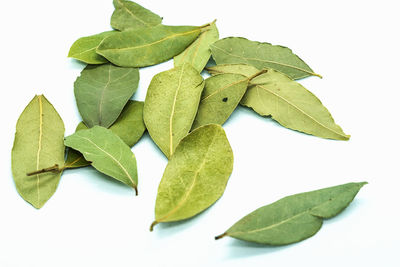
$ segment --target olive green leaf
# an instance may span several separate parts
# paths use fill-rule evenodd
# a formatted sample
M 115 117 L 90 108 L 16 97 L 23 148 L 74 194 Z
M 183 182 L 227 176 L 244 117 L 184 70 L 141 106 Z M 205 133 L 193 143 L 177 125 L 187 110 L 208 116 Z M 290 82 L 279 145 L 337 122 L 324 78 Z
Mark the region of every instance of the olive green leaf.
M 207 67 L 206 70 L 212 75 L 224 74 L 226 73 L 239 74 L 247 77 L 251 77 L 255 75 L 260 72 L 260 70 L 253 66 L 245 64 L 223 64 L 214 66 L 210 67 Z
M 121 114 L 111 127 L 109 128 L 113 133 L 117 135 L 130 147 L 137 143 L 142 136 L 145 131 L 145 126 L 143 120 L 143 102 L 137 101 L 129 100 L 127 104 L 124 108 Z M 82 167 L 90 165 L 90 162 L 86 161 L 81 153 L 73 149 L 69 148 L 65 165 L 63 169 L 71 168 L 75 168 Z M 90 129 L 82 122 L 77 125 L 76 132 L 81 130 Z
M 81 38 L 74 42 L 69 51 L 68 57 L 74 58 L 88 64 L 103 64 L 109 62 L 105 58 L 96 53 L 96 50 L 102 40 L 111 35 L 116 33 L 116 31 L 109 31 Z
M 26 201 L 30 203 L 36 208 L 40 209 L 54 193 L 59 183 L 61 172 L 49 172 L 28 176 L 26 173 L 35 172 L 53 165 L 56 167 L 64 165 L 64 152 L 65 148 L 63 143 L 64 135 L 64 124 L 58 113 L 47 99 L 42 95 L 34 97 L 24 110 L 17 121 L 15 137 L 11 157 L 12 172 L 16 187 L 19 193 Z
M 224 191 L 233 167 L 233 154 L 228 140 L 221 126 L 214 124 L 209 124 L 195 130 L 182 139 L 175 152 L 168 163 L 159 186 L 156 200 L 155 213 L 155 220 L 151 226 L 151 231 L 157 223 L 183 220 L 191 217 L 201 212 L 210 206 L 221 197 Z
M 121 32 L 104 39 L 97 49 L 97 53 L 103 56 L 116 65 L 123 67 L 144 67 L 160 63 L 168 60 L 180 53 L 195 40 L 202 31 L 205 26 L 201 27 L 189 26 L 172 26 L 158 25 L 154 27 Z
M 239 103 L 247 89 L 249 79 L 243 75 L 235 74 L 231 74 L 223 74 L 211 77 L 205 80 L 205 87 L 201 99 L 196 117 L 192 127 L 194 129 L 207 124 L 213 123 L 222 125 L 229 117 Z
M 272 68 L 284 73 L 293 79 L 299 79 L 313 75 L 321 77 L 319 75 L 314 73 L 311 68 L 288 48 L 286 47 L 253 41 L 239 37 L 229 37 L 220 40 L 211 45 L 212 55 L 217 64 L 246 64 L 251 65 L 259 69 Z
M 256 210 L 244 217 L 236 223 L 223 234 L 216 237 L 217 239 L 228 236 L 247 241 L 271 245 L 284 245 L 301 241 L 312 236 L 319 231 L 323 223 L 323 219 L 327 219 L 337 215 L 349 205 L 361 188 L 367 182 L 350 183 L 318 190 L 294 195 L 283 198 L 269 205 L 264 206 Z
M 137 195 L 137 187 L 138 181 L 136 159 L 130 148 L 116 135 L 110 130 L 100 126 L 93 126 L 95 127 L 85 130 L 81 130 L 65 138 L 65 145 L 74 149 L 83 154 L 86 160 L 91 162 L 91 165 L 99 171 L 134 188 Z
M 150 135 L 153 140 L 167 157 L 170 158 L 174 151 L 180 140 L 189 133 L 196 115 L 202 91 L 204 87 L 204 80 L 197 70 L 193 68 L 190 64 L 186 63 L 181 66 L 160 73 L 154 76 L 149 86 L 144 104 L 143 115 L 145 124 Z
M 161 23 L 162 18 L 149 10 L 132 1 L 118 0 L 113 1 L 115 9 L 112 15 L 111 20 L 111 26 L 115 29 L 123 31 L 125 30 L 145 28 L 155 26 Z
M 174 66 L 176 67 L 182 65 L 185 63 L 189 63 L 196 69 L 200 72 L 204 69 L 211 55 L 210 45 L 219 39 L 219 32 L 214 21 L 207 30 L 206 28 L 200 35 L 196 41 L 195 41 L 181 53 L 174 57 Z
M 78 108 L 83 120 L 88 127 L 92 127 L 98 125 L 108 128 L 117 119 L 125 105 L 137 89 L 139 80 L 139 71 L 135 68 L 123 68 L 115 66 L 111 64 L 105 64 L 103 65 L 89 65 L 81 72 L 81 76 L 77 78 L 74 84 L 74 88 L 75 96 Z
M 298 83 L 287 76 L 275 70 L 270 69 L 267 73 L 262 74 L 251 80 L 250 85 L 240 104 L 251 108 L 261 115 L 266 116 L 270 116 L 275 120 L 285 127 L 324 138 L 342 140 L 348 140 L 350 136 L 345 134 L 342 130 L 340 126 L 335 123 L 329 111 L 325 108 L 317 97 Z

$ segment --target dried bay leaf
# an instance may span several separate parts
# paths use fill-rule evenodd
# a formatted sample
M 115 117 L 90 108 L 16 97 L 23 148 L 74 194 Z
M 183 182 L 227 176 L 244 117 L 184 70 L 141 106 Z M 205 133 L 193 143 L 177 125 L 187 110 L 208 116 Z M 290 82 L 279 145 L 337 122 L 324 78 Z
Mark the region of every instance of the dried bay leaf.
M 288 48 L 286 47 L 253 41 L 239 37 L 230 37 L 219 40 L 210 46 L 212 53 L 212 55 L 217 64 L 246 64 L 251 65 L 259 69 L 272 68 L 277 70 L 287 75 L 293 79 L 299 79 L 314 75 L 315 76 L 321 76 L 313 72 L 313 71 L 309 66 Z
M 214 21 L 207 30 L 205 29 L 200 35 L 196 41 L 195 41 L 182 52 L 178 55 L 174 57 L 174 66 L 176 67 L 182 65 L 185 63 L 189 63 L 196 69 L 200 72 L 204 69 L 211 55 L 210 45 L 219 39 L 219 32 Z
M 204 87 L 204 80 L 197 70 L 193 68 L 190 64 L 186 63 L 183 65 L 160 73 L 154 76 L 149 86 L 144 104 L 143 115 L 145 124 L 151 137 L 165 155 L 170 158 L 174 151 L 180 140 L 189 133 L 196 115 L 202 91 Z
M 67 157 L 65 161 L 64 169 L 78 168 L 88 166 L 90 165 L 90 161 L 89 163 L 80 152 L 71 148 L 68 148 L 67 153 Z M 75 132 L 88 129 L 88 127 L 82 122 L 77 125 Z
M 155 220 L 151 226 L 151 231 L 157 223 L 183 220 L 191 217 L 201 212 L 210 206 L 221 197 L 224 191 L 233 167 L 233 154 L 228 140 L 221 126 L 214 124 L 209 124 L 195 130 L 182 139 L 175 152 L 169 161 L 164 173 L 158 189 L 155 210 Z
M 123 67 L 144 67 L 164 62 L 179 54 L 194 41 L 200 34 L 205 26 L 200 27 L 192 26 L 172 26 L 158 25 L 153 27 L 136 30 L 131 30 L 118 33 L 103 40 L 97 49 L 97 53 L 103 56 L 114 64 Z
M 216 237 L 217 239 L 228 236 L 247 241 L 271 245 L 285 245 L 301 241 L 314 235 L 322 227 L 323 219 L 327 219 L 337 215 L 349 205 L 361 188 L 367 182 L 350 183 L 313 191 L 294 195 L 283 198 L 269 205 L 264 206 L 256 210 L 244 217 L 236 223 L 223 234 Z
M 205 80 L 205 87 L 203 91 L 197 114 L 192 127 L 194 129 L 207 124 L 213 123 L 222 125 L 229 117 L 239 103 L 247 89 L 249 78 L 238 74 L 228 74 L 230 73 L 213 76 Z
M 74 92 L 78 108 L 83 120 L 88 127 L 92 127 L 98 125 L 108 128 L 119 116 L 125 105 L 138 88 L 139 76 L 139 71 L 135 68 L 122 68 L 108 63 L 103 65 L 89 65 L 81 72 L 81 76 L 77 78 L 74 84 Z
M 262 74 L 251 80 L 250 85 L 240 104 L 251 108 L 259 114 L 263 116 L 270 116 L 275 120 L 285 127 L 324 138 L 340 140 L 347 140 L 351 137 L 345 134 L 339 125 L 335 123 L 329 111 L 325 108 L 317 97 L 298 83 L 287 76 L 275 70 L 270 69 L 267 73 Z
M 88 64 L 103 64 L 109 61 L 103 57 L 95 52 L 100 43 L 107 37 L 112 35 L 116 33 L 116 31 L 107 31 L 102 33 L 80 38 L 74 42 L 69 51 L 68 57 L 74 58 Z
M 213 66 L 211 67 L 207 67 L 206 70 L 212 75 L 224 74 L 228 73 L 235 74 L 239 74 L 250 78 L 260 72 L 260 70 L 253 66 L 245 64 L 222 64 L 220 65 Z
M 155 26 L 161 23 L 162 18 L 149 10 L 132 1 L 118 0 L 114 0 L 113 2 L 115 9 L 112 15 L 111 20 L 111 26 L 115 29 L 123 31 L 125 30 L 132 29 L 148 28 L 149 27 Z
M 64 166 L 64 152 L 65 148 L 63 143 L 64 135 L 64 123 L 57 112 L 51 104 L 42 94 L 34 97 L 26 107 L 18 119 L 11 158 L 13 176 L 17 190 L 22 197 L 36 208 L 41 208 L 54 193 L 59 183 L 61 172 L 50 172 L 27 176 L 27 173 L 40 170 L 55 165 Z
M 110 130 L 100 126 L 93 126 L 95 127 L 85 130 L 81 130 L 65 138 L 65 145 L 82 153 L 86 160 L 91 162 L 91 165 L 99 171 L 135 189 L 137 195 L 137 187 L 138 181 L 136 159 L 130 148 L 115 134 Z

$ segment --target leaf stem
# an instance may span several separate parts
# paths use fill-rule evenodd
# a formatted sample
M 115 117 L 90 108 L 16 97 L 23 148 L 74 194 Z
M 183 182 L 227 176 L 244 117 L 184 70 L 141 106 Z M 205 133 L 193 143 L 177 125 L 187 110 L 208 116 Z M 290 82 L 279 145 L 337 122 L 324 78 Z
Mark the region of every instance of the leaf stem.
M 160 222 L 154 221 L 151 225 L 150 227 L 150 231 L 153 231 L 154 226 L 158 224 Z
M 227 234 L 226 232 L 222 234 L 215 237 L 215 240 L 218 240 L 228 235 Z
M 44 173 L 51 172 L 60 172 L 64 170 L 66 168 L 62 167 L 64 168 L 59 168 L 59 166 L 60 165 L 56 164 L 54 166 L 35 171 L 27 173 L 26 175 L 29 176 L 31 176 Z

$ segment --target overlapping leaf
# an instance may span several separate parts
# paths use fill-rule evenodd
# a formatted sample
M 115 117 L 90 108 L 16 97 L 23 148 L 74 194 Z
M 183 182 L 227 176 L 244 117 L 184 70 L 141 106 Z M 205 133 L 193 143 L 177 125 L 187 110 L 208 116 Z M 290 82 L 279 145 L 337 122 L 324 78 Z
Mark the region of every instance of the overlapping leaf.
M 229 73 L 234 74 L 239 74 L 245 76 L 249 78 L 254 76 L 255 75 L 260 72 L 260 70 L 253 66 L 245 64 L 223 64 L 214 66 L 210 67 L 207 67 L 206 70 L 212 75 L 225 74 Z

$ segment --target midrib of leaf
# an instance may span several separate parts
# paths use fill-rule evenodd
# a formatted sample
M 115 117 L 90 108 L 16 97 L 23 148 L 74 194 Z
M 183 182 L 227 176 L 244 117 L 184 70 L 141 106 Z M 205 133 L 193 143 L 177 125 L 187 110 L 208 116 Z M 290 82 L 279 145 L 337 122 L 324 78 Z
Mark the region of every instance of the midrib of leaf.
M 175 107 L 177 99 L 178 94 L 181 87 L 182 80 L 184 68 L 182 66 L 180 75 L 179 77 L 178 86 L 176 90 L 173 102 L 170 118 L 169 124 L 169 128 L 170 150 L 169 157 L 171 157 L 173 153 L 173 135 L 172 131 L 173 131 L 172 127 L 173 119 L 175 111 Z
M 141 19 L 132 13 L 125 4 L 127 3 L 123 2 L 122 2 L 119 0 L 118 1 L 121 5 L 131 16 L 139 21 L 148 27 L 151 26 L 151 25 Z
M 99 100 L 99 116 L 98 121 L 100 126 L 101 125 L 102 119 L 102 108 L 104 96 L 105 91 L 109 85 L 110 84 L 111 76 L 111 64 L 109 64 L 108 75 L 108 80 L 102 91 L 101 96 Z
M 40 154 L 42 146 L 43 125 L 43 111 L 42 98 L 39 94 L 38 98 L 39 106 L 39 134 L 38 147 L 36 165 L 36 169 L 39 170 L 40 158 Z M 37 177 L 37 181 L 36 186 L 37 184 L 37 205 L 40 205 L 40 175 L 38 174 L 35 176 Z
M 205 154 L 204 153 L 204 158 L 200 166 L 195 173 L 194 177 L 191 184 L 189 188 L 186 192 L 184 196 L 178 204 L 169 212 L 164 216 L 158 220 L 157 221 L 157 222 L 161 222 L 173 214 L 181 208 L 187 200 L 191 193 L 196 183 L 198 176 L 200 172 L 203 168 L 205 164 L 210 148 L 215 140 L 216 134 L 214 134 L 213 138 L 210 143 Z
M 94 50 L 99 46 L 95 46 L 91 48 L 80 52 L 78 53 L 72 54 L 69 56 L 76 56 L 81 55 L 92 50 Z
M 248 78 L 247 78 L 240 80 L 236 82 L 230 84 L 217 90 L 209 95 L 202 99 L 201 101 L 204 101 L 209 98 L 216 94 L 221 92 L 226 89 L 230 87 L 240 83 L 246 80 L 248 80 Z
M 213 47 L 221 51 L 230 56 L 236 57 L 247 61 L 251 60 L 256 61 L 279 65 L 286 67 L 295 69 L 317 77 L 322 78 L 322 76 L 313 72 L 306 70 L 296 66 L 287 64 L 280 62 L 268 60 L 264 60 L 257 58 L 255 58 L 245 57 L 230 53 L 227 51 L 217 46 L 213 45 Z
M 69 164 L 65 165 L 63 169 L 66 169 L 72 167 L 73 165 L 74 164 L 79 161 L 82 157 L 83 156 L 79 156 L 78 158 Z
M 275 93 L 267 88 L 262 86 L 263 85 L 256 85 L 257 88 L 260 88 L 272 94 L 278 98 L 284 101 L 289 105 L 293 107 L 301 113 L 305 115 L 305 116 L 309 118 L 316 123 L 327 130 L 333 133 L 343 137 L 347 139 L 349 137 L 347 136 L 342 134 L 328 127 L 321 123 L 316 119 L 312 116 L 303 111 L 303 110 L 285 98 Z

